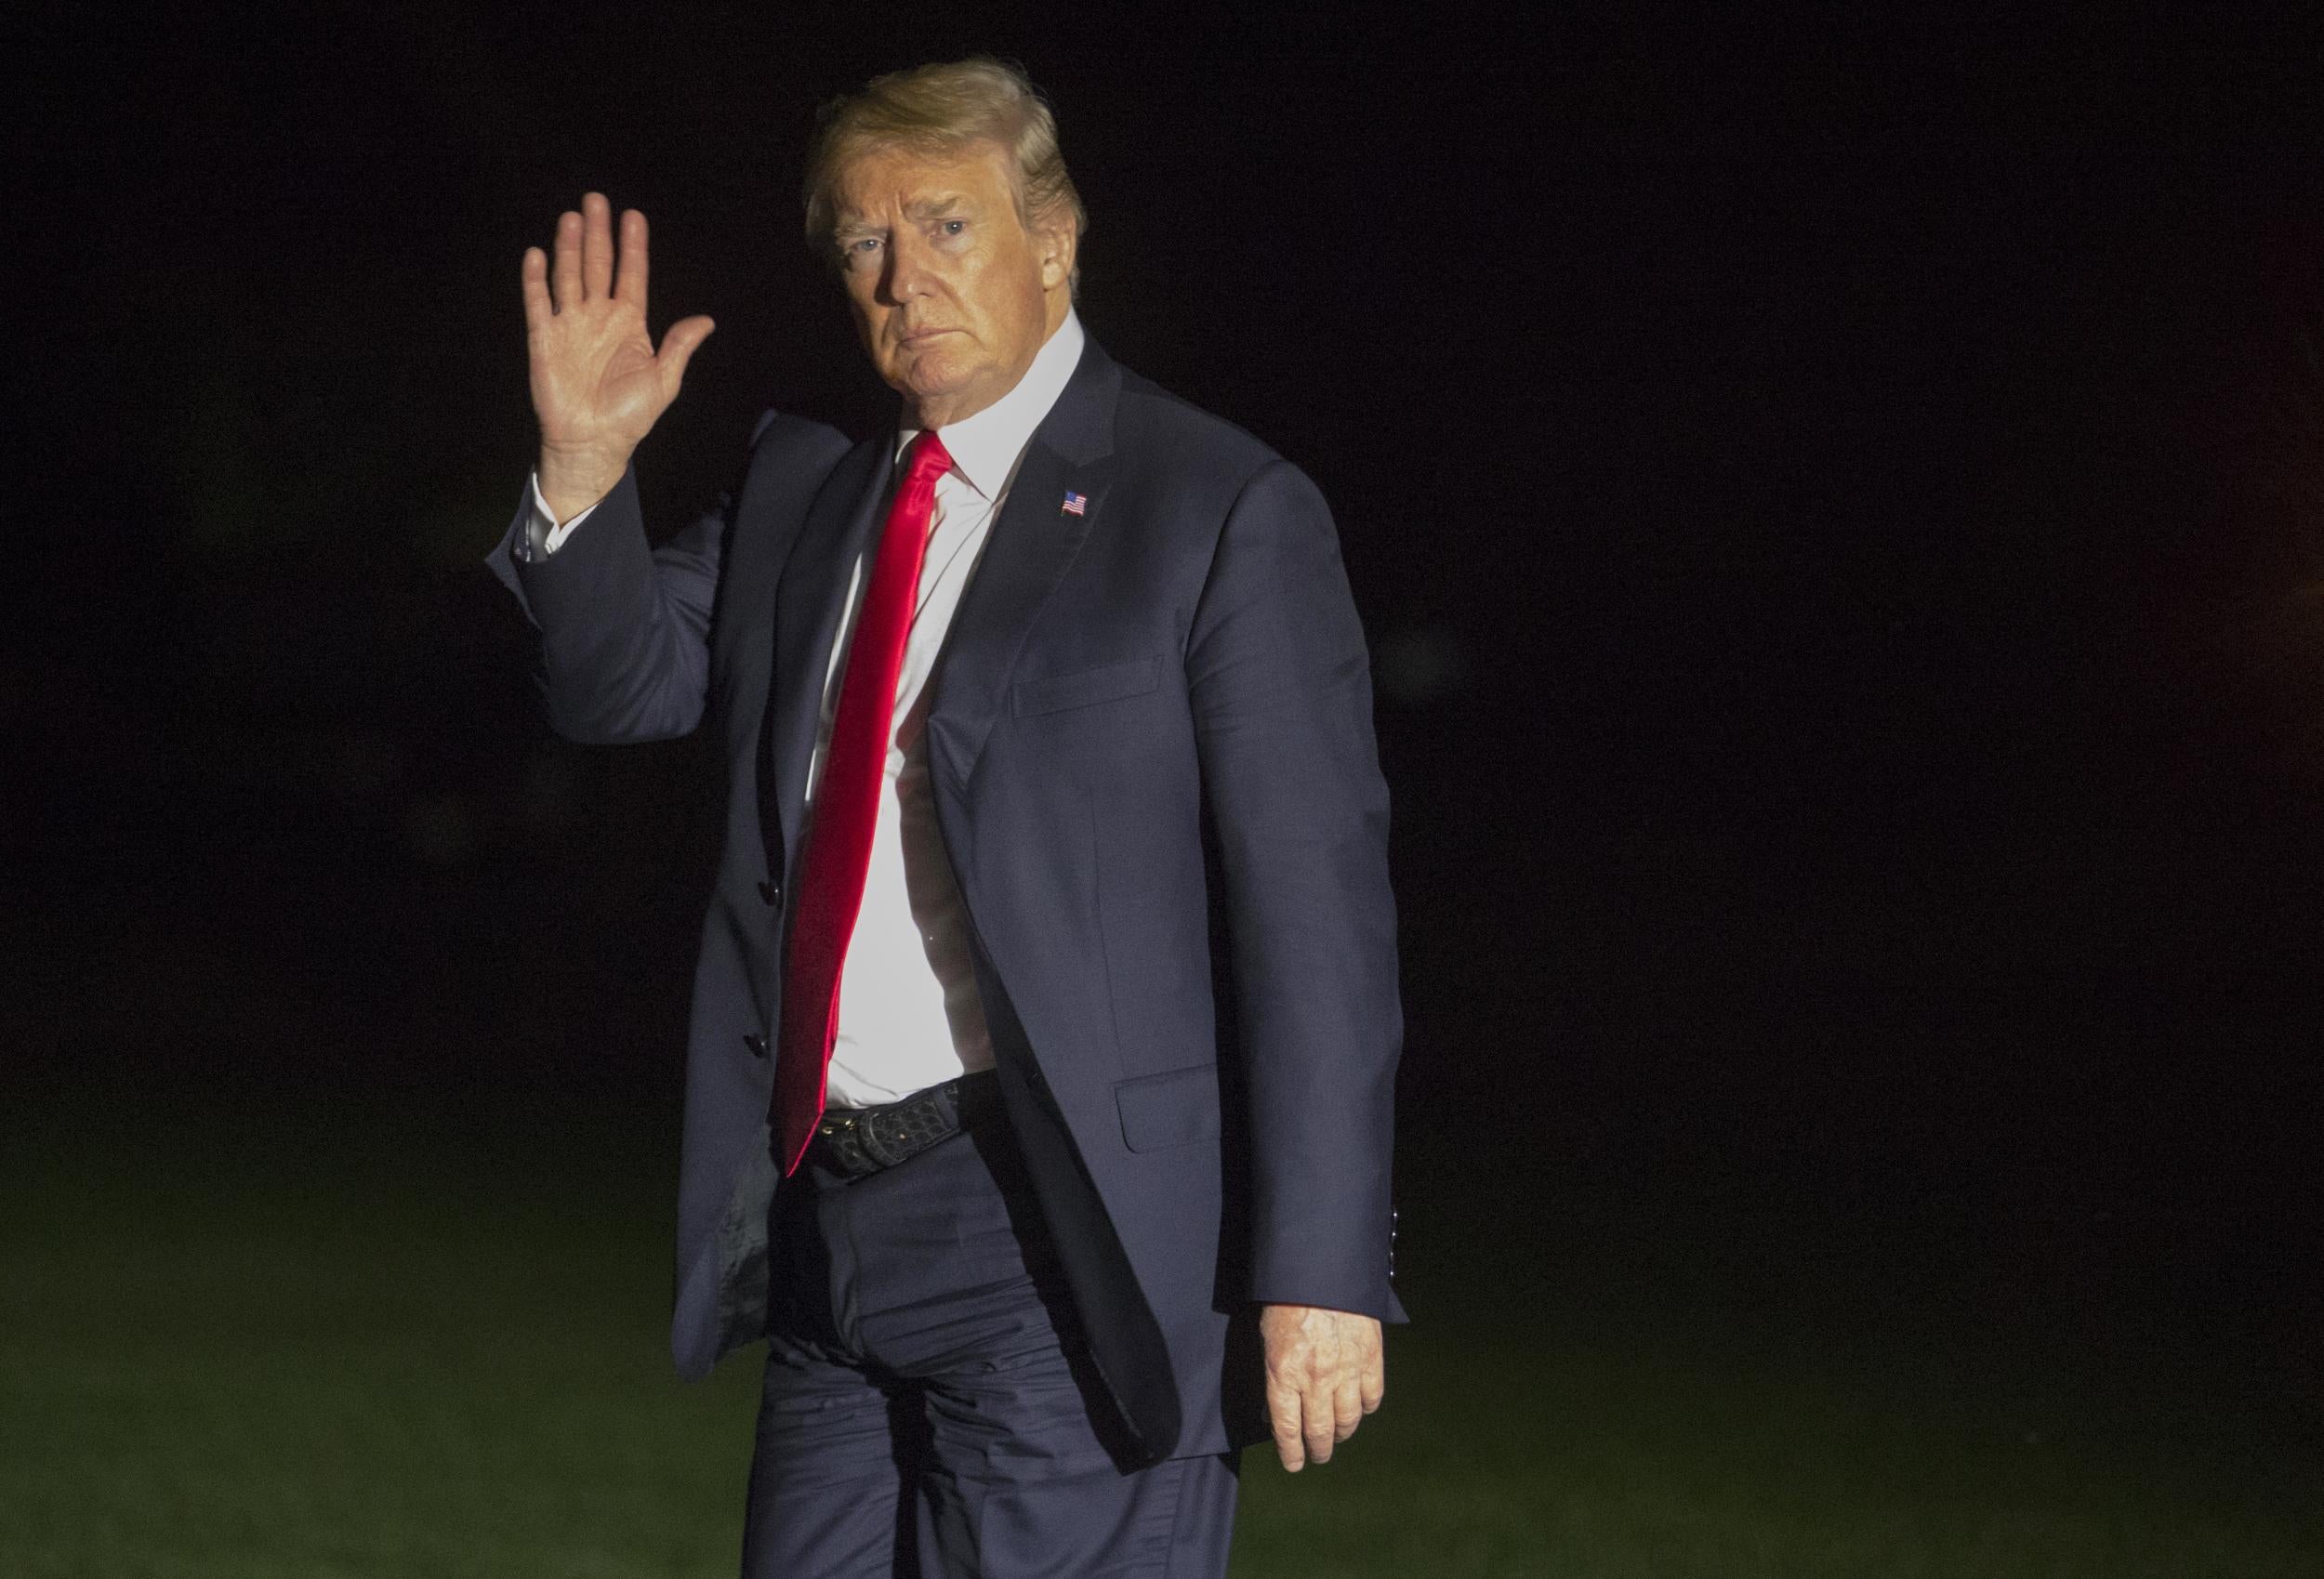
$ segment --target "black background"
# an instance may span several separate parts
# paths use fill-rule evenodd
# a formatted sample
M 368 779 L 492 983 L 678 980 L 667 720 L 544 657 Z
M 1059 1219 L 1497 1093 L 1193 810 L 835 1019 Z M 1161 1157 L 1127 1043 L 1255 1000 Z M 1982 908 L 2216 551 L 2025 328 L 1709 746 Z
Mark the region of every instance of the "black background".
M 1726 1256 L 1840 1282 L 1917 1263 L 1972 1303 L 2040 1283 L 2040 1319 L 2170 1315 L 2188 1343 L 2233 1329 L 2293 1351 L 2316 1312 L 2319 796 L 2324 794 L 2324 137 L 2306 39 L 2214 7 L 1980 28 L 1885 7 L 1713 20 L 1608 7 L 1527 23 L 1431 7 L 1426 21 L 763 7 L 707 11 L 439 6 L 251 8 L 216 28 L 65 8 L 18 27 L 7 509 L 6 1052 L 19 1120 L 123 1155 L 172 1127 L 318 1165 L 386 1134 L 521 1155 L 529 1130 L 610 1112 L 642 1134 L 674 1131 L 685 987 L 717 808 L 701 743 L 610 753 L 555 743 L 534 706 L 523 625 L 482 569 L 531 460 L 516 262 L 589 187 L 653 217 L 656 326 L 704 310 L 720 324 L 639 463 L 650 517 L 667 533 L 731 479 L 754 414 L 772 403 L 870 432 L 889 413 L 797 228 L 798 165 L 815 103 L 879 70 L 981 49 L 1020 59 L 1051 97 L 1089 211 L 1080 313 L 1116 358 L 1278 447 L 1331 499 L 1375 655 L 1409 1012 L 1402 1170 L 1415 1314 L 1459 1296 L 1461 1246 L 1494 1238 L 1516 1289 L 1555 1284 L 1554 1224 L 1724 1243 Z

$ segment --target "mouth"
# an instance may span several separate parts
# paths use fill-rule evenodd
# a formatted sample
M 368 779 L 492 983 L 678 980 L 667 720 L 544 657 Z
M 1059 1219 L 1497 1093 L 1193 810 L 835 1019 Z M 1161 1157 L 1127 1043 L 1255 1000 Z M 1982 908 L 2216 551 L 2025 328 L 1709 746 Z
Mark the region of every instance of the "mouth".
M 961 332 L 951 328 L 935 327 L 909 330 L 899 336 L 899 344 L 908 347 L 919 345 L 943 336 Z

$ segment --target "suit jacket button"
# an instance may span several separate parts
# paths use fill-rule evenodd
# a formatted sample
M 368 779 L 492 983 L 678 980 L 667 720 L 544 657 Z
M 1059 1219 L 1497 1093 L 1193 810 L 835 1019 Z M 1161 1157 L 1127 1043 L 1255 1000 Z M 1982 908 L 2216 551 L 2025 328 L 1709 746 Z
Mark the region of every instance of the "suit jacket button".
M 758 886 L 758 890 L 763 901 L 770 907 L 779 905 L 782 898 L 781 887 L 770 881 L 762 881 Z
M 757 1033 L 746 1033 L 743 1038 L 747 1048 L 755 1058 L 764 1059 L 768 1055 L 767 1037 Z

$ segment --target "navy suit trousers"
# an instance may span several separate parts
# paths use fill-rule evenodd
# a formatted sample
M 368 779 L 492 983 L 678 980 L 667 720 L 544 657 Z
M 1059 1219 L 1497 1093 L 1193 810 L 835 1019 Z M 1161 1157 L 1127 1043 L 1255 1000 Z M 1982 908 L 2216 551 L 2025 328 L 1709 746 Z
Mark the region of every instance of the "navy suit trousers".
M 810 1164 L 775 1196 L 770 1228 L 772 1299 L 769 1359 L 757 1429 L 745 1539 L 745 1579 L 1219 1579 L 1225 1574 L 1237 1482 L 1235 1454 L 1174 1458 L 1125 1473 L 1116 1412 L 1089 1362 L 1056 1257 L 1005 1122 L 996 1113 L 904 1164 L 850 1181 Z

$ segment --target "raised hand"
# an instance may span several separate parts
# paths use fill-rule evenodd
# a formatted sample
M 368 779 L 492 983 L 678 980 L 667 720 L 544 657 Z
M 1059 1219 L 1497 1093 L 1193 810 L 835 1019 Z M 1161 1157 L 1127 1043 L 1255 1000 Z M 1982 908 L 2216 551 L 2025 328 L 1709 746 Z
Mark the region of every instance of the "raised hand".
M 544 500 L 561 522 L 594 504 L 617 484 L 636 447 L 677 395 L 689 359 L 715 327 L 707 316 L 690 317 L 669 326 L 657 354 L 647 328 L 648 232 L 645 216 L 633 208 L 623 213 L 617 275 L 609 203 L 601 192 L 585 193 L 581 211 L 561 215 L 554 243 L 554 266 L 537 246 L 526 249 L 522 267 L 531 394 L 541 434 L 539 481 Z

